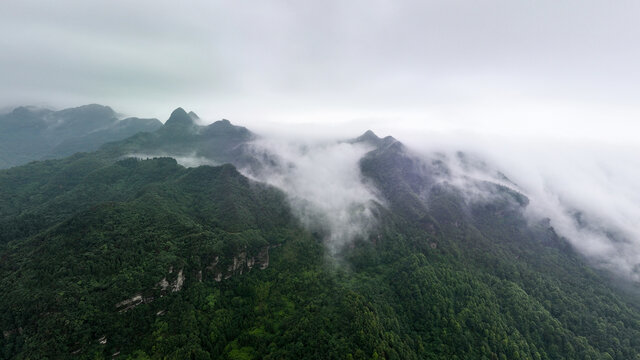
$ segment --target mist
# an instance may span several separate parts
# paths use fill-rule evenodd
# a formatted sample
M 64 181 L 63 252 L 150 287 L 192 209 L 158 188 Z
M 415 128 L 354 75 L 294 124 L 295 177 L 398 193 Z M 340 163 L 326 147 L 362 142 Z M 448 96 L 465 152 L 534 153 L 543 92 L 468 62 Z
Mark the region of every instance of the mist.
M 488 181 L 510 188 L 527 196 L 530 201 L 525 210 L 525 214 L 533 223 L 548 218 L 558 234 L 566 238 L 573 247 L 597 265 L 635 280 L 640 281 L 640 182 L 640 146 L 610 143 L 605 141 L 557 139 L 529 137 L 511 137 L 459 132 L 445 133 L 416 131 L 399 136 L 411 148 L 426 157 L 436 153 L 445 154 L 453 171 L 453 184 L 463 189 L 464 193 L 473 197 L 482 196 L 464 179 L 469 178 Z M 486 169 L 461 170 L 454 160 L 459 150 L 486 163 Z M 499 174 L 505 175 L 509 180 L 502 179 Z
M 375 122 L 371 124 L 380 137 L 391 135 L 406 145 L 412 154 L 427 160 L 436 156 L 445 160 L 451 175 L 442 179 L 457 187 L 472 201 L 485 201 L 493 195 L 474 185 L 474 181 L 488 181 L 525 195 L 530 200 L 523 213 L 533 224 L 548 218 L 555 231 L 595 265 L 640 282 L 640 181 L 640 147 L 623 142 L 617 143 L 605 137 L 600 141 L 589 139 L 568 139 L 562 136 L 508 136 L 469 131 L 426 131 L 424 126 L 413 128 L 394 128 L 388 125 L 377 128 Z M 371 183 L 361 176 L 358 162 L 371 148 L 365 145 L 340 142 L 357 136 L 365 130 L 359 120 L 338 129 L 317 123 L 297 127 L 270 124 L 260 132 L 262 139 L 252 143 L 253 154 L 264 160 L 260 172 L 244 169 L 243 174 L 286 191 L 295 213 L 308 228 L 327 231 L 326 243 L 332 254 L 358 237 L 365 237 L 376 223 L 371 211 L 373 203 L 385 205 L 385 200 Z M 464 153 L 472 167 L 464 167 L 458 160 L 458 152 Z
M 240 170 L 246 175 L 256 180 L 267 183 L 283 190 L 287 195 L 294 213 L 306 227 L 324 235 L 323 240 L 330 252 L 334 254 L 341 250 L 348 243 L 359 237 L 366 237 L 375 222 L 372 210 L 376 203 L 383 203 L 372 185 L 367 183 L 360 172 L 359 161 L 365 153 L 373 149 L 365 144 L 334 141 L 307 141 L 262 138 L 250 144 L 250 150 L 256 158 L 262 159 L 260 166 L 253 169 L 246 168 Z
M 325 213 L 322 228 L 331 229 L 329 243 L 338 244 L 365 233 L 371 220 L 369 202 L 384 201 L 359 173 L 357 160 L 367 149 L 335 142 L 372 129 L 380 136 L 391 135 L 426 157 L 437 151 L 453 157 L 457 150 L 473 154 L 507 176 L 531 201 L 526 213 L 532 220 L 549 217 L 553 226 L 578 250 L 602 266 L 634 277 L 640 256 L 640 149 L 636 142 L 640 130 L 638 96 L 640 92 L 639 51 L 638 3 L 593 0 L 520 2 L 496 0 L 480 3 L 473 1 L 354 1 L 296 2 L 273 0 L 250 6 L 217 1 L 189 1 L 188 7 L 158 1 L 98 1 L 87 3 L 65 0 L 48 3 L 26 0 L 0 3 L 0 30 L 7 35 L 0 38 L 0 110 L 20 105 L 44 105 L 55 108 L 102 102 L 132 116 L 164 118 L 176 105 L 192 109 L 204 119 L 228 118 L 272 140 L 254 144 L 254 150 L 279 154 L 274 167 L 265 166 L 262 173 L 246 174 L 287 190 L 294 208 L 303 220 Z M 178 160 L 187 167 L 206 163 L 205 159 L 187 157 Z M 282 147 L 274 143 L 287 138 Z
M 217 166 L 222 165 L 208 158 L 201 156 L 197 156 L 195 153 L 187 155 L 177 155 L 171 154 L 164 152 L 160 152 L 151 154 L 143 153 L 133 153 L 125 155 L 124 158 L 134 158 L 142 160 L 165 157 L 170 157 L 176 160 L 177 163 L 182 166 L 187 168 L 191 168 L 206 165 L 213 166 Z

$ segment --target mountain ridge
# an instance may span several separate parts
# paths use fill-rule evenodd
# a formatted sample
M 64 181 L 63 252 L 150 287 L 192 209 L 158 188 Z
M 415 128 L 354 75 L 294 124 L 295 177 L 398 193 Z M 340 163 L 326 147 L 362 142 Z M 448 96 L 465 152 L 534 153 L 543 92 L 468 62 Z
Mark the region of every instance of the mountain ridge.
M 0 302 L 1 356 L 7 358 L 38 358 L 51 357 L 106 358 L 116 355 L 135 358 L 209 358 L 454 359 L 631 359 L 640 357 L 640 309 L 636 297 L 611 285 L 607 274 L 593 267 L 545 222 L 532 222 L 523 215 L 529 201 L 524 195 L 495 183 L 465 177 L 465 185 L 483 193 L 484 197 L 470 197 L 458 184 L 445 156 L 420 157 L 392 137 L 380 138 L 371 131 L 340 145 L 366 143 L 370 146 L 356 163 L 360 177 L 386 200 L 369 208 L 373 225 L 330 253 L 325 244 L 328 229 L 311 227 L 299 216 L 286 187 L 277 188 L 240 172 L 248 164 L 260 164 L 267 173 L 300 167 L 295 162 L 276 167 L 268 160 L 256 159 L 248 146 L 257 135 L 224 119 L 206 126 L 196 125 L 193 115 L 176 109 L 176 120 L 157 129 L 104 145 L 97 151 L 0 170 Z M 171 155 L 193 155 L 215 160 L 216 166 L 182 167 Z M 126 155 L 146 152 L 150 159 L 131 158 Z M 184 131 L 162 130 L 186 124 Z M 359 204 L 350 211 L 362 211 Z
M 150 119 L 128 118 L 120 120 L 115 112 L 110 107 L 96 104 L 91 104 L 57 111 L 44 108 L 21 106 L 8 113 L 0 115 L 0 168 L 5 168 L 26 163 L 30 161 L 64 157 L 77 152 L 88 151 L 93 151 L 99 148 L 102 144 L 127 138 L 139 132 L 154 131 L 163 124 L 157 119 Z

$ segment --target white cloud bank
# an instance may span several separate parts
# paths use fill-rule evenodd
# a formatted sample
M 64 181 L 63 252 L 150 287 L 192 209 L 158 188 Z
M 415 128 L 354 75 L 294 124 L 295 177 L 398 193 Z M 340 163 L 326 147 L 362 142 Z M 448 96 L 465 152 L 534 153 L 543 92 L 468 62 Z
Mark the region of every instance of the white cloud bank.
M 639 281 L 640 275 L 640 145 L 617 145 L 607 142 L 568 140 L 557 141 L 469 134 L 406 134 L 407 144 L 425 154 L 440 150 L 451 155 L 459 150 L 474 154 L 487 161 L 489 165 L 505 174 L 531 200 L 525 213 L 535 220 L 549 218 L 552 225 L 560 235 L 566 237 L 573 247 L 601 266 Z
M 531 200 L 525 213 L 533 220 L 549 218 L 553 227 L 579 251 L 601 266 L 640 281 L 640 145 L 616 144 L 610 137 L 599 143 L 591 139 L 579 140 L 563 138 L 558 139 L 492 135 L 474 132 L 428 132 L 418 129 L 397 128 L 395 132 L 387 127 L 379 135 L 393 135 L 416 153 L 431 157 L 436 152 L 445 154 L 453 160 L 457 151 L 462 151 L 488 164 L 488 173 L 480 169 L 464 170 L 452 163 L 453 184 L 462 187 L 469 187 L 471 182 L 464 180 L 465 175 L 477 180 L 488 180 L 521 192 Z M 293 210 L 305 226 L 324 235 L 329 250 L 335 253 L 354 238 L 365 237 L 376 222 L 372 214 L 373 202 L 384 204 L 384 200 L 360 172 L 359 161 L 371 148 L 367 145 L 339 142 L 334 139 L 354 137 L 362 124 L 356 123 L 333 132 L 317 124 L 306 131 L 289 127 L 279 132 L 272 126 L 269 133 L 251 144 L 251 150 L 263 162 L 260 170 L 240 169 L 244 174 L 282 189 L 287 193 Z M 194 156 L 176 157 L 181 165 L 188 167 L 216 164 L 204 158 Z M 164 156 L 168 154 L 131 154 L 130 156 L 141 158 Z M 467 193 L 480 198 L 486 198 L 475 188 L 468 188 Z M 497 171 L 506 175 L 511 182 L 500 178 Z
M 370 148 L 363 144 L 351 144 L 332 141 L 322 142 L 305 142 L 286 140 L 272 140 L 262 139 L 251 143 L 251 150 L 264 160 L 262 169 L 256 170 L 243 169 L 245 174 L 255 179 L 260 180 L 284 190 L 287 194 L 293 210 L 304 225 L 325 235 L 324 241 L 332 253 L 336 253 L 348 242 L 358 237 L 365 236 L 374 223 L 372 211 L 373 202 L 382 202 L 375 192 L 374 188 L 366 183 L 360 172 L 359 161 Z

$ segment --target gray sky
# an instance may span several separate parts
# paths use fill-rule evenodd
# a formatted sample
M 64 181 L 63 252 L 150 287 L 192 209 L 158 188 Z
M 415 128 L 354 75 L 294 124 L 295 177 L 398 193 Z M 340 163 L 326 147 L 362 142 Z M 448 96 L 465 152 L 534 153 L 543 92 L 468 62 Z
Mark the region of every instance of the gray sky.
M 640 26 L 635 23 L 640 10 L 638 1 L 371 1 L 182 1 L 57 1 L 2 0 L 0 8 L 0 107 L 34 103 L 62 107 L 98 102 L 130 115 L 166 118 L 173 108 L 183 105 L 211 121 L 224 117 L 244 125 L 267 128 L 276 123 L 335 125 L 347 122 L 357 127 L 386 129 L 391 122 L 394 129 L 461 130 L 494 134 L 560 136 L 631 142 L 640 131 L 638 96 L 640 92 Z

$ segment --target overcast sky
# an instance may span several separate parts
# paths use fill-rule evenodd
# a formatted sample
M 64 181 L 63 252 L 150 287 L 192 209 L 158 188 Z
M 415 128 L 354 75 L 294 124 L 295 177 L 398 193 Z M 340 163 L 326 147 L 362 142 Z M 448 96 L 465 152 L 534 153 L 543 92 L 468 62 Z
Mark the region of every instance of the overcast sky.
M 172 109 L 181 105 L 212 121 L 223 117 L 253 127 L 270 127 L 275 123 L 330 125 L 348 123 L 362 128 L 395 129 L 458 130 L 507 135 L 578 137 L 614 142 L 632 142 L 640 131 L 638 96 L 640 92 L 640 27 L 637 23 L 640 1 L 472 1 L 340 1 L 67 1 L 2 0 L 0 10 L 0 109 L 24 103 L 63 107 L 92 103 L 106 104 L 128 115 L 157 117 L 164 121 Z

